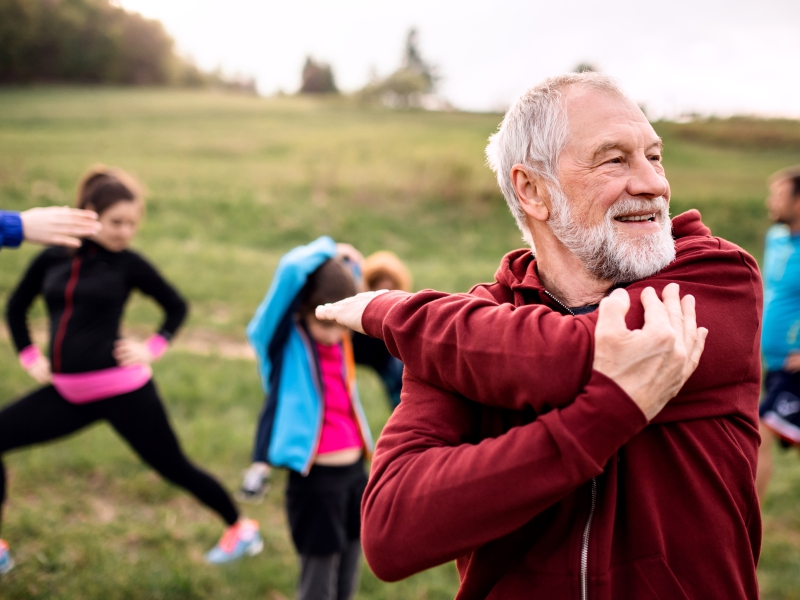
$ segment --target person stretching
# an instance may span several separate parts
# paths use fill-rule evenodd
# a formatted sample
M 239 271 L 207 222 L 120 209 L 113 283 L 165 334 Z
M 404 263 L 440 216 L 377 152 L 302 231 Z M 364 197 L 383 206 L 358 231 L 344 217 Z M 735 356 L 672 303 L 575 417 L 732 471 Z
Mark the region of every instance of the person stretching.
M 348 330 L 334 322 L 321 321 L 314 316 L 315 306 L 351 297 L 357 290 L 353 274 L 344 259 L 352 254 L 352 247 L 323 236 L 307 245 L 295 248 L 281 258 L 268 291 L 247 328 L 247 336 L 257 355 L 263 390 L 267 396 L 258 423 L 251 470 L 266 469 L 270 465 L 289 469 L 286 502 L 291 537 L 300 560 L 297 600 L 349 600 L 357 593 L 361 555 L 360 530 L 360 503 L 367 481 L 364 465 L 374 446 L 357 392 L 352 345 Z
M 149 262 L 128 247 L 138 228 L 144 208 L 139 184 L 123 171 L 100 166 L 90 170 L 79 186 L 77 207 L 96 211 L 103 228 L 76 250 L 49 247 L 36 257 L 9 299 L 6 317 L 22 366 L 42 387 L 0 410 L 0 458 L 5 452 L 69 435 L 97 421 L 106 419 L 142 459 L 169 481 L 188 490 L 223 519 L 228 526 L 219 543 L 206 555 L 209 562 L 220 563 L 260 552 L 263 546 L 257 522 L 242 518 L 228 494 L 214 478 L 191 463 L 183 453 L 152 379 L 150 363 L 160 357 L 188 312 L 185 301 Z M 119 337 L 119 328 L 124 306 L 134 287 L 156 300 L 167 314 L 159 332 L 143 343 Z M 31 341 L 27 321 L 28 309 L 39 294 L 44 297 L 50 321 L 49 360 Z M 14 566 L 6 543 L 0 540 L 0 572 L 6 572 Z M 5 471 L 0 459 L 0 507 L 6 498 Z

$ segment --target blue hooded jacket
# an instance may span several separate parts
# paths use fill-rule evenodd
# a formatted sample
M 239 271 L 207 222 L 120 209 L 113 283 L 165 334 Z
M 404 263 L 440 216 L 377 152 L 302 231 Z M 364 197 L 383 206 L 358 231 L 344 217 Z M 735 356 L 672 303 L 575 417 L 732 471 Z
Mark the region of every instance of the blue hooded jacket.
M 247 328 L 247 337 L 257 355 L 262 385 L 267 397 L 260 419 L 254 459 L 307 474 L 315 458 L 323 422 L 324 398 L 314 346 L 302 325 L 296 318 L 299 296 L 309 276 L 326 261 L 336 256 L 336 244 L 330 237 L 324 236 L 307 245 L 295 248 L 281 258 L 268 291 Z M 366 454 L 372 451 L 372 438 L 353 382 L 349 390 Z

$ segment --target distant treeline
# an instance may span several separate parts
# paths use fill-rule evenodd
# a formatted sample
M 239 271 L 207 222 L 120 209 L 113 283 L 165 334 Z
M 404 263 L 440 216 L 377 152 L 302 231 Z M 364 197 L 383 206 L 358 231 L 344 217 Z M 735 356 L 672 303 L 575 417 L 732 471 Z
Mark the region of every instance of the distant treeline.
M 191 85 L 220 84 L 237 87 L 254 87 L 253 82 L 230 82 L 215 74 L 204 73 L 188 61 L 176 55 L 173 41 L 159 21 L 148 19 L 137 13 L 128 12 L 106 0 L 0 0 L 0 83 L 62 82 L 161 85 Z

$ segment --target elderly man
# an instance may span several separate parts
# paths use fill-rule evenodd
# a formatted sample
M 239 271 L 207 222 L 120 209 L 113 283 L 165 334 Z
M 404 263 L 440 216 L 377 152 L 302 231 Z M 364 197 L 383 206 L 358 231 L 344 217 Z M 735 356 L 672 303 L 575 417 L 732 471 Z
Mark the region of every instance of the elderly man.
M 499 598 L 616 599 L 757 598 L 756 565 L 760 544 L 760 517 L 754 485 L 758 441 L 757 404 L 760 375 L 758 340 L 761 311 L 761 284 L 755 261 L 738 247 L 712 236 L 694 210 L 668 221 L 669 186 L 661 163 L 661 142 L 638 107 L 609 79 L 593 73 L 552 78 L 527 92 L 508 112 L 488 148 L 491 164 L 526 240 L 536 249 L 511 252 L 503 259 L 493 284 L 476 286 L 469 295 L 385 293 L 318 309 L 318 313 L 381 338 L 406 365 L 403 398 L 379 441 L 363 506 L 363 543 L 368 561 L 380 578 L 395 579 L 455 558 L 462 578 L 458 599 Z M 696 298 L 697 321 L 711 331 L 699 367 L 686 382 L 704 335 L 694 324 L 693 298 L 679 299 L 676 285 Z M 662 326 L 665 312 L 682 349 L 665 352 L 671 339 Z M 661 307 L 651 288 L 663 293 Z

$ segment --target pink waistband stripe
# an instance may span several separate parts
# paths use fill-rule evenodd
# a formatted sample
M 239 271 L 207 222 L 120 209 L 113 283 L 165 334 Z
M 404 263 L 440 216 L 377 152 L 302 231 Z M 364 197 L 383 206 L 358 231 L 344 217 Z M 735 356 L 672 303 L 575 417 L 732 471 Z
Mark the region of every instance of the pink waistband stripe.
M 96 401 L 135 391 L 145 385 L 152 378 L 152 371 L 149 365 L 140 364 L 138 365 L 114 367 L 106 369 L 81 373 L 53 373 L 52 378 L 52 384 L 62 397 L 71 403 L 80 404 Z

